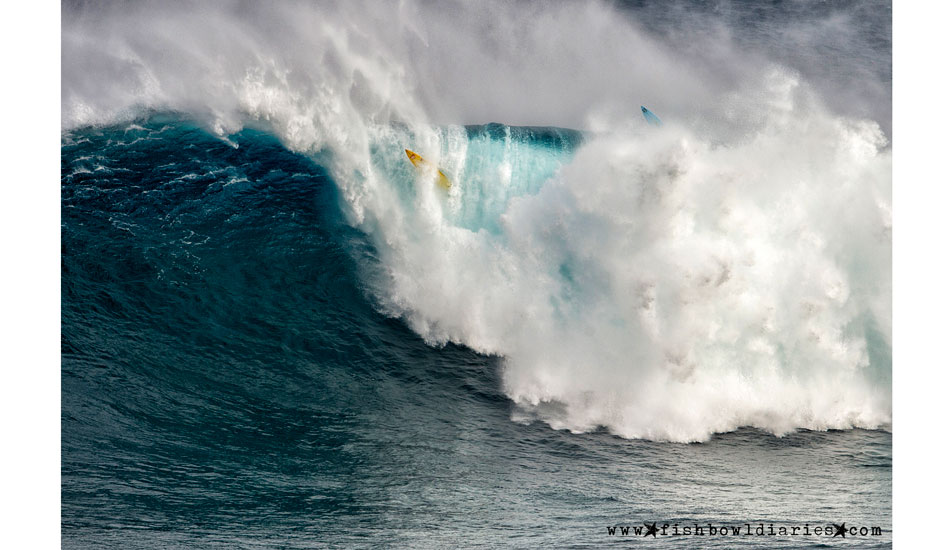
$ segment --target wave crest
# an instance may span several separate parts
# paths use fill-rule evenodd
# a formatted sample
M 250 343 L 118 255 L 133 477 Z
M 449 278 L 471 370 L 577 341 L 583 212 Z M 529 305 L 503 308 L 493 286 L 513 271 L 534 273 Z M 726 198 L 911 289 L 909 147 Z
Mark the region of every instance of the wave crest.
M 383 310 L 400 317 L 433 345 L 450 341 L 504 357 L 504 390 L 519 407 L 515 419 L 542 419 L 555 427 L 581 431 L 603 426 L 622 436 L 693 442 L 747 424 L 780 434 L 796 428 L 880 427 L 890 425 L 891 155 L 877 123 L 834 115 L 799 74 L 720 47 L 718 64 L 705 67 L 600 4 L 556 4 L 546 17 L 499 3 L 494 10 L 453 3 L 459 14 L 410 3 L 388 6 L 282 4 L 278 6 L 234 3 L 208 6 L 117 5 L 63 19 L 63 127 L 110 122 L 143 108 L 188 112 L 223 137 L 248 123 L 266 126 L 292 149 L 317 156 L 332 170 L 351 223 L 373 238 L 379 257 L 366 276 Z M 500 125 L 475 129 L 433 122 L 468 122 L 487 115 L 510 122 L 571 126 L 588 131 L 582 141 Z M 455 184 L 447 195 L 417 176 L 401 152 L 408 146 L 443 168 Z M 660 129 L 645 126 L 631 97 L 651 98 L 667 125 Z M 580 33 L 615 45 L 593 57 L 589 41 L 571 39 Z M 512 27 L 521 33 L 509 41 L 497 33 Z

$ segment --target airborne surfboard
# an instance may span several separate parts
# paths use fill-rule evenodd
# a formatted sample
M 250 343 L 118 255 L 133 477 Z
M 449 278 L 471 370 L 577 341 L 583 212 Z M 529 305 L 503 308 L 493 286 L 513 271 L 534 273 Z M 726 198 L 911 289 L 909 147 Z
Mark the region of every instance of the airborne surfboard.
M 641 106 L 641 110 L 644 117 L 649 123 L 655 126 L 661 126 L 662 124 L 661 120 L 652 112 L 644 106 Z
M 443 188 L 448 189 L 451 187 L 451 181 L 445 176 L 443 172 L 436 167 L 431 163 L 416 153 L 408 149 L 404 149 L 409 159 L 415 167 L 422 169 L 435 169 L 438 175 L 438 182 Z

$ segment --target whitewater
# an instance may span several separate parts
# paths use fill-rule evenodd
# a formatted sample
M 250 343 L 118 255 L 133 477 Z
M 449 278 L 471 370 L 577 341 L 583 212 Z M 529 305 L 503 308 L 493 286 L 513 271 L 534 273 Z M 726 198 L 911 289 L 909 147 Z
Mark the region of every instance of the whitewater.
M 841 30 L 850 52 L 865 46 L 841 14 L 771 36 L 765 28 L 746 36 L 723 24 L 693 34 L 702 19 L 687 14 L 666 33 L 608 3 L 403 2 L 259 3 L 64 4 L 62 35 L 62 125 L 65 142 L 84 129 L 109 127 L 165 112 L 193 121 L 231 147 L 240 147 L 235 135 L 249 128 L 275 136 L 283 146 L 327 169 L 338 191 L 345 220 L 371 242 L 375 254 L 358 257 L 360 278 L 378 311 L 403 321 L 435 349 L 457 344 L 500 359 L 499 387 L 515 406 L 510 420 L 581 432 L 604 428 L 620 437 L 678 442 L 708 441 L 714 434 L 751 426 L 782 436 L 797 429 L 891 428 L 891 162 L 888 81 L 876 72 L 877 59 L 860 59 L 848 81 L 834 70 L 776 54 L 793 42 L 819 58 L 822 36 Z M 407 163 L 406 147 L 439 166 L 454 184 L 447 193 Z M 641 103 L 659 115 L 665 125 L 653 128 L 640 115 Z

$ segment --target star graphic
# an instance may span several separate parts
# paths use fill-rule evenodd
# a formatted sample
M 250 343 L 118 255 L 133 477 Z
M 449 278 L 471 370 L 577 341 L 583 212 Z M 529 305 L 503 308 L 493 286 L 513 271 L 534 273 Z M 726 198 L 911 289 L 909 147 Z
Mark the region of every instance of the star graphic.
M 838 537 L 839 535 L 843 538 L 846 538 L 845 529 L 845 523 L 843 522 L 840 526 L 835 524 L 831 524 L 835 527 L 836 531 L 833 536 L 832 538 Z
M 657 530 L 656 523 L 655 521 L 652 525 L 644 523 L 644 524 L 647 528 L 647 530 L 644 535 L 644 536 L 648 536 L 652 534 L 655 539 L 657 535 Z

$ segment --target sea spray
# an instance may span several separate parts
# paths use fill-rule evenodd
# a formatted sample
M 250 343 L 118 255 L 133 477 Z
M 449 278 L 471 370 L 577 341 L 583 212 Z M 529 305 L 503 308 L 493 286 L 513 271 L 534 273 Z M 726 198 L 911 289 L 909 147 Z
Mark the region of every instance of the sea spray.
M 685 128 L 591 137 L 536 193 L 510 197 L 500 218 L 501 234 L 457 227 L 434 193 L 396 216 L 400 225 L 383 223 L 377 228 L 389 277 L 376 288 L 383 303 L 433 343 L 452 341 L 505 357 L 505 391 L 519 406 L 518 419 L 541 418 L 556 427 L 581 431 L 606 426 L 619 435 L 682 441 L 703 440 L 713 433 L 748 424 L 781 434 L 796 428 L 878 427 L 889 423 L 889 357 L 869 353 L 868 336 L 889 342 L 890 324 L 890 156 L 877 126 L 833 117 L 805 95 L 800 98 L 774 97 L 764 125 L 744 143 L 716 146 L 694 136 Z M 799 93 L 794 80 L 775 93 Z M 775 78 L 793 78 L 772 74 L 764 86 L 774 91 Z M 403 222 L 428 229 L 404 233 Z
M 349 222 L 369 236 L 378 252 L 364 273 L 381 309 L 402 319 L 435 346 L 450 341 L 504 357 L 503 389 L 518 406 L 515 419 L 541 419 L 555 427 L 581 431 L 603 426 L 622 436 L 691 441 L 748 424 L 780 434 L 791 430 L 887 426 L 890 421 L 890 149 L 877 122 L 837 114 L 801 73 L 741 52 L 725 37 L 704 37 L 720 59 L 691 57 L 601 3 L 520 10 L 454 4 L 458 15 L 411 3 L 387 6 L 344 3 L 325 6 L 181 3 L 171 8 L 158 4 L 63 8 L 63 128 L 109 123 L 151 110 L 184 112 L 223 138 L 247 124 L 263 126 L 293 150 L 312 155 L 332 171 Z M 460 124 L 490 121 L 578 128 L 586 137 L 566 147 L 511 138 L 511 129 L 489 138 L 468 135 Z M 443 168 L 455 184 L 449 193 L 418 180 L 400 152 L 408 146 Z M 639 113 L 639 103 L 649 103 L 665 121 L 663 128 L 647 127 Z

